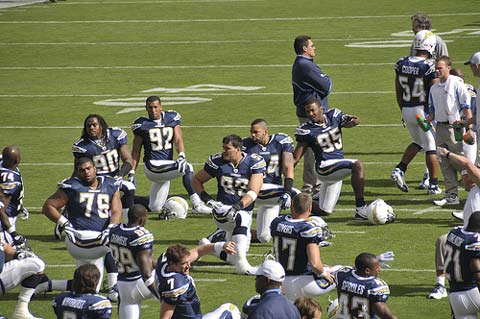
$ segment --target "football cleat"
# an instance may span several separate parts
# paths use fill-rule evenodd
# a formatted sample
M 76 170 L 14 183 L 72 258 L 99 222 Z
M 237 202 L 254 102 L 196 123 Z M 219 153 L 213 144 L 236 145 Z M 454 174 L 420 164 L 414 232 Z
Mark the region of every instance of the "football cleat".
M 109 289 L 108 296 L 107 296 L 110 301 L 113 302 L 118 302 L 118 298 L 119 296 L 118 292 L 118 288 L 116 284 L 114 286 Z
M 439 300 L 448 296 L 446 288 L 442 285 L 440 284 L 436 284 L 428 296 L 428 299 L 434 299 Z
M 428 188 L 428 194 L 431 195 L 438 195 L 442 193 L 442 190 L 437 186 L 439 185 L 429 185 Z
M 451 215 L 456 219 L 457 219 L 461 221 L 465 220 L 464 219 L 464 212 L 462 211 L 452 211 Z
M 460 203 L 458 197 L 458 195 L 453 193 L 446 193 L 444 198 L 439 200 L 434 200 L 433 203 L 438 206 L 453 205 L 457 205 Z
M 417 189 L 428 189 L 429 185 L 429 173 L 427 172 L 425 172 L 421 182 L 420 183 L 416 188 Z
M 210 214 L 212 213 L 212 209 L 202 202 L 197 203 L 193 204 L 192 211 L 192 213 L 197 214 Z
M 404 192 L 408 192 L 409 190 L 407 185 L 405 181 L 405 173 L 401 170 L 399 168 L 395 168 L 392 172 L 391 174 L 391 178 L 392 180 L 400 190 Z
M 357 207 L 356 207 L 355 211 L 354 220 L 359 221 L 366 221 L 368 220 L 367 211 L 367 205 L 363 205 L 365 206 Z

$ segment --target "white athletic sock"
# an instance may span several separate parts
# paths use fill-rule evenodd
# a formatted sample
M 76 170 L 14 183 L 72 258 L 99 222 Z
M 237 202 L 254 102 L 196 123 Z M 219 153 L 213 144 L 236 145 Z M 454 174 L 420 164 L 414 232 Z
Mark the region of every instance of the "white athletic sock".
M 67 280 L 52 280 L 52 290 L 57 291 L 66 291 L 67 289 Z
M 445 275 L 439 275 L 441 276 L 437 276 L 436 279 L 436 284 L 437 284 L 441 285 L 445 287 Z
M 117 281 L 118 273 L 107 273 L 107 280 L 109 289 L 113 287 L 113 286 L 117 284 Z
M 194 194 L 190 195 L 190 199 L 192 203 L 192 205 L 196 206 L 198 204 L 202 202 L 198 194 L 196 193 L 192 193 Z

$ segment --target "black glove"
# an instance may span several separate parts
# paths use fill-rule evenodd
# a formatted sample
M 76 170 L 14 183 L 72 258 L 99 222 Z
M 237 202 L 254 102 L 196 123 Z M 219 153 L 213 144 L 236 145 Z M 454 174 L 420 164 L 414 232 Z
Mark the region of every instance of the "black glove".
M 10 233 L 10 234 L 13 240 L 14 245 L 17 247 L 21 247 L 26 244 L 26 239 L 23 235 L 19 234 L 15 231 L 14 231 Z

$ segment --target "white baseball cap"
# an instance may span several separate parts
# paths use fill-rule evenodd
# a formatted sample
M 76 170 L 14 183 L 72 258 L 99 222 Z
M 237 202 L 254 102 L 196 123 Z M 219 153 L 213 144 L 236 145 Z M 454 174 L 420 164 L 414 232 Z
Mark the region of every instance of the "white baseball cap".
M 464 65 L 476 64 L 480 64 L 480 52 L 477 52 L 473 53 L 469 60 L 470 61 L 464 62 Z
M 255 274 L 255 275 L 260 276 L 264 276 L 271 280 L 278 282 L 283 282 L 285 278 L 285 272 L 281 264 L 273 260 L 266 260 L 258 269 Z

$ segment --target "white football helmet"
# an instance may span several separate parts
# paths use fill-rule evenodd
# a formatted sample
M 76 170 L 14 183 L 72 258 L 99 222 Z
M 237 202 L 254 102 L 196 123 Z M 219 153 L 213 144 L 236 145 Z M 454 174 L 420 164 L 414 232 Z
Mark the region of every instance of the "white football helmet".
M 339 305 L 338 298 L 331 300 L 329 297 L 329 303 L 327 309 L 327 317 L 328 319 L 332 319 L 337 318 L 337 312 L 338 314 L 340 309 Z
M 329 243 L 328 240 L 334 238 L 335 234 L 331 231 L 329 230 L 328 225 L 321 217 L 317 216 L 311 216 L 308 218 L 308 222 L 311 223 L 316 226 L 321 228 L 321 232 L 319 234 L 320 239 L 321 237 L 321 242 L 318 244 L 321 246 L 326 246 L 330 245 L 330 241 Z
M 186 219 L 189 207 L 187 202 L 183 197 L 173 196 L 168 199 L 165 203 L 158 217 L 165 220 L 174 219 Z
M 432 56 L 436 46 L 436 38 L 434 34 L 430 31 L 428 30 L 424 30 L 417 32 L 417 33 L 414 38 L 413 44 L 413 48 L 416 50 L 423 50 L 429 52 Z
M 382 199 L 377 199 L 367 206 L 367 216 L 370 223 L 374 225 L 391 223 L 395 221 L 396 216 L 393 211 L 393 208 L 389 205 L 385 203 Z

